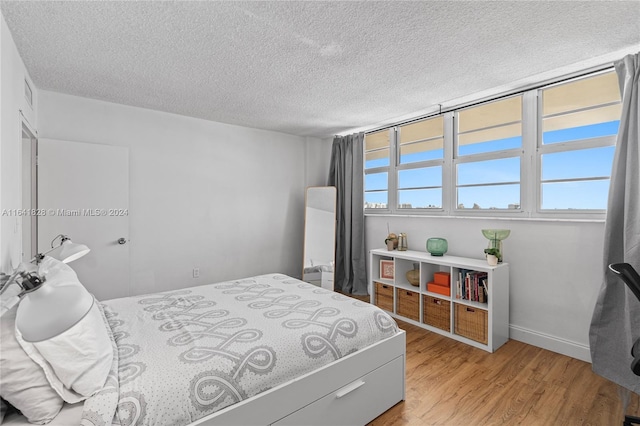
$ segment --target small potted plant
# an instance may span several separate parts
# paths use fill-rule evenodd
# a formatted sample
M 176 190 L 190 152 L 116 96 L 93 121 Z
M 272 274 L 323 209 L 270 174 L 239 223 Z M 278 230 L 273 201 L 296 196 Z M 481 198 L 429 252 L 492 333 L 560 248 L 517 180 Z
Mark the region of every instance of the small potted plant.
M 486 255 L 487 261 L 490 266 L 496 266 L 501 259 L 501 254 L 499 249 L 494 247 L 490 248 L 487 248 L 483 250 Z
M 396 234 L 390 232 L 385 240 L 385 243 L 387 247 L 387 250 L 391 251 L 397 248 L 398 243 L 398 239 Z

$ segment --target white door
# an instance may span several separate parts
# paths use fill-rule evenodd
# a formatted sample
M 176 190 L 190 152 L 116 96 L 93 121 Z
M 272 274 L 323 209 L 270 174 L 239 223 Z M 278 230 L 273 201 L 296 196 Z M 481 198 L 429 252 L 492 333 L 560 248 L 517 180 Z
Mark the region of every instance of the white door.
M 38 252 L 50 251 L 52 239 L 61 234 L 68 235 L 73 241 L 87 245 L 92 250 L 87 255 L 69 264 L 76 272 L 83 285 L 100 300 L 128 296 L 130 288 L 129 247 L 129 171 L 128 148 L 122 147 L 44 139 L 38 139 L 38 209 L 41 214 L 38 219 Z

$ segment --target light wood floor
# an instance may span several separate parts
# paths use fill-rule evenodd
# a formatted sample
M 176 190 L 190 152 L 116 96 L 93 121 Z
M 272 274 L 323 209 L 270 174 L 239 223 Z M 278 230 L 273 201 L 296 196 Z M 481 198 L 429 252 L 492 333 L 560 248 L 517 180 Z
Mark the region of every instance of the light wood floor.
M 623 405 L 617 385 L 593 373 L 591 364 L 512 340 L 492 354 L 398 320 L 399 326 L 407 332 L 406 400 L 398 404 L 373 421 L 371 426 L 392 425 L 580 425 L 622 425 Z M 640 416 L 639 395 L 631 394 L 626 414 Z

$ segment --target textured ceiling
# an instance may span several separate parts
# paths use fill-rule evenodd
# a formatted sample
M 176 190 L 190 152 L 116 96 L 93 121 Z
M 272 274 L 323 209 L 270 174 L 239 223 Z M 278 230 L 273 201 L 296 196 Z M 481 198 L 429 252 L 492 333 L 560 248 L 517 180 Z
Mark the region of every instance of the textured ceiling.
M 0 7 L 27 68 L 37 88 L 234 124 L 306 136 L 326 137 L 416 114 L 437 105 L 511 84 L 589 60 L 640 47 L 640 2 L 612 1 L 510 1 L 340 2 L 236 1 L 232 2 L 34 1 L 1 1 Z

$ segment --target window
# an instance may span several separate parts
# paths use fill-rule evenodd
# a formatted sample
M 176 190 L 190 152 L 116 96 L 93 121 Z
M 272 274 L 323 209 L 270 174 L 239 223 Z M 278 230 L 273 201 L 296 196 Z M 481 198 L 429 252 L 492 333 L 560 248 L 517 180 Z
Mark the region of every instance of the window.
M 527 217 L 561 216 L 602 218 L 606 209 L 609 183 L 621 110 L 617 76 L 614 70 L 601 72 L 467 107 L 367 134 L 365 138 L 365 207 L 367 212 L 408 213 L 412 212 L 434 214 Z
M 462 110 L 456 113 L 457 133 L 457 155 L 454 159 L 456 182 L 456 209 L 520 209 L 520 168 L 522 152 L 522 96 L 516 96 Z
M 487 103 L 457 112 L 458 136 L 458 156 L 460 156 L 522 148 L 522 95 L 502 100 Z
M 398 209 L 442 209 L 442 181 L 444 150 L 444 121 L 442 115 L 434 118 L 424 120 L 398 127 L 396 136 L 399 148 L 399 159 L 397 169 L 397 186 L 398 190 L 397 205 Z
M 365 182 L 364 186 L 365 190 L 364 199 L 365 209 L 387 209 L 388 205 L 389 171 L 391 156 L 390 130 L 384 130 L 366 135 L 365 140 L 364 166 L 365 170 Z
M 539 199 L 539 211 L 606 211 L 609 183 L 615 143 L 621 111 L 620 96 L 617 77 L 614 72 L 608 72 L 540 90 L 540 126 L 541 130 L 538 145 L 538 163 L 540 168 Z

